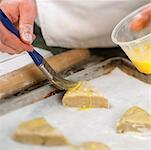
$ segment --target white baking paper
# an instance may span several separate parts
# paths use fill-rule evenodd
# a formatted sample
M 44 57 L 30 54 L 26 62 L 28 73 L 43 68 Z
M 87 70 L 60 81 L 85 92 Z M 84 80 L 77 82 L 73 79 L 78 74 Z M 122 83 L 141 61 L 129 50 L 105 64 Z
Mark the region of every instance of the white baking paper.
M 0 150 L 67 150 L 71 148 L 63 147 L 58 148 L 56 147 L 53 148 L 41 146 L 37 146 L 22 144 L 13 141 L 11 137 L 15 129 L 18 125 L 24 121 L 38 117 L 42 117 L 46 118 L 49 123 L 58 129 L 74 144 L 79 144 L 83 142 L 91 140 L 96 141 L 100 141 L 106 143 L 113 150 L 151 150 L 151 136 L 128 135 L 117 134 L 115 129 L 116 123 L 125 111 L 132 106 L 139 106 L 147 111 L 151 114 L 151 85 L 142 82 L 134 78 L 127 75 L 118 69 L 116 69 L 111 73 L 109 74 L 90 81 L 99 90 L 105 94 L 109 99 L 111 109 L 91 109 L 93 110 L 80 111 L 76 109 L 66 108 L 62 106 L 61 101 L 61 95 L 59 94 L 55 96 L 46 99 L 40 102 L 36 103 L 0 117 Z

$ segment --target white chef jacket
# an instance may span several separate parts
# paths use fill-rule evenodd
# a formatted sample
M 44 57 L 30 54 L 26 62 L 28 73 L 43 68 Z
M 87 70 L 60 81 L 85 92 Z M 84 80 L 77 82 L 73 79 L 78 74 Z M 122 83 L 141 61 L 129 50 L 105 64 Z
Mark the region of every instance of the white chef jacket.
M 69 48 L 82 48 L 103 47 L 110 47 L 115 46 L 111 39 L 111 33 L 116 24 L 124 17 L 139 7 L 150 2 L 151 0 L 36 0 L 37 2 L 38 12 L 39 16 L 40 24 L 45 41 L 48 46 L 59 46 Z

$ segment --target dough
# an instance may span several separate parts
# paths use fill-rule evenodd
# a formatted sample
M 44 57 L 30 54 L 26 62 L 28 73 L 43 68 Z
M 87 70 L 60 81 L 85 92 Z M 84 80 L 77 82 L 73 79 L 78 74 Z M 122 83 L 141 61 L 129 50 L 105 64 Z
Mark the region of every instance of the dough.
M 81 150 L 109 150 L 109 147 L 105 144 L 98 142 L 87 142 L 83 143 L 80 149 Z
M 36 144 L 42 145 L 55 146 L 64 145 L 68 144 L 68 142 L 64 136 L 56 129 L 52 127 L 52 126 L 48 124 L 46 120 L 42 118 L 38 118 L 38 119 L 31 120 L 23 123 L 19 125 L 19 126 L 16 130 L 14 135 L 14 139 L 19 142 L 23 143 Z
M 72 145 L 72 150 L 109 150 L 109 148 L 106 144 L 98 142 L 90 141 L 89 142 L 85 142 L 81 145 L 80 146 Z
M 131 108 L 126 111 L 119 122 L 118 121 L 117 127 L 117 131 L 118 133 L 133 132 L 146 133 L 151 132 L 151 115 L 146 112 L 142 109 L 138 107 L 135 106 Z
M 63 101 L 64 106 L 72 107 L 89 108 L 97 108 L 101 107 L 108 108 L 109 106 L 107 98 L 103 96 L 103 95 L 99 93 L 101 92 L 98 92 L 96 88 L 86 81 L 81 81 L 74 87 L 69 89 L 65 94 L 62 101 Z

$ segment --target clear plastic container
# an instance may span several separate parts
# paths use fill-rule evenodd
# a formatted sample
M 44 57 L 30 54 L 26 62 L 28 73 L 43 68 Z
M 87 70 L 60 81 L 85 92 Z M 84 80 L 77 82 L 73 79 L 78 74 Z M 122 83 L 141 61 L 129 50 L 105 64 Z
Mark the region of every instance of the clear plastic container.
M 137 32 L 132 31 L 132 30 L 130 27 L 130 25 L 135 16 L 137 15 L 143 10 L 149 7 L 151 7 L 151 3 L 140 8 L 129 15 L 122 20 L 115 28 L 112 33 L 112 38 L 113 42 L 119 45 L 124 51 L 136 67 L 140 72 L 147 74 L 151 74 L 151 20 L 150 22 L 145 28 Z

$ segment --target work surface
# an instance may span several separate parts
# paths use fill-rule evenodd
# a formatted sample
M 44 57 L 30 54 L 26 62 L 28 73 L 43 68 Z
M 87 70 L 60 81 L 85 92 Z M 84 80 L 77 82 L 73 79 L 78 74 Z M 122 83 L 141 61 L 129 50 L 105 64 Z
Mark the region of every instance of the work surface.
M 61 93 L 43 100 L 2 116 L 0 118 L 0 149 L 3 150 L 62 150 L 66 150 L 71 149 L 66 147 L 60 148 L 54 147 L 54 148 L 21 144 L 13 141 L 11 137 L 15 128 L 17 127 L 17 125 L 24 121 L 38 117 L 44 117 L 52 125 L 62 131 L 65 136 L 74 144 L 79 144 L 82 142 L 89 140 L 100 141 L 106 143 L 113 150 L 150 150 L 151 144 L 151 136 L 140 136 L 116 134 L 115 127 L 117 122 L 125 111 L 132 106 L 139 106 L 147 111 L 151 114 L 151 85 L 147 84 L 136 79 L 124 73 L 117 68 L 109 74 L 95 79 L 90 81 L 96 88 L 104 93 L 109 99 L 110 109 L 95 109 L 80 111 L 76 109 L 66 108 L 62 106 L 61 99 Z

